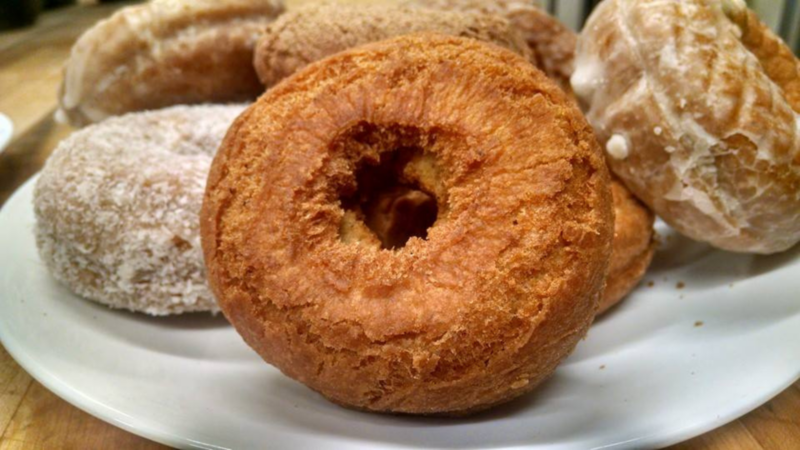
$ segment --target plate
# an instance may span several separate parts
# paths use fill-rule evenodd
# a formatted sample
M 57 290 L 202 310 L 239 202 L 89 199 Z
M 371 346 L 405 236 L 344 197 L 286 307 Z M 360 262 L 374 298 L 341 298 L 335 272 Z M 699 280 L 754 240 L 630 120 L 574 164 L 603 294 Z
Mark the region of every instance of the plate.
M 3 152 L 10 141 L 13 134 L 13 124 L 9 118 L 5 114 L 0 113 L 0 153 Z
M 29 182 L 12 197 L 0 213 L 0 296 L 0 338 L 11 355 L 37 380 L 70 403 L 114 425 L 162 443 L 183 448 L 323 448 L 330 449 L 453 448 L 534 448 L 563 449 L 660 447 L 704 433 L 750 411 L 791 385 L 800 375 L 800 261 L 798 249 L 770 257 L 730 254 L 681 238 L 659 223 L 663 244 L 644 285 L 620 306 L 599 320 L 574 353 L 538 391 L 501 407 L 466 419 L 417 418 L 370 414 L 341 409 L 265 364 L 243 342 L 223 317 L 198 314 L 164 319 L 111 310 L 74 296 L 52 279 L 38 257 L 33 236 L 34 219 L 31 204 L 33 181 Z

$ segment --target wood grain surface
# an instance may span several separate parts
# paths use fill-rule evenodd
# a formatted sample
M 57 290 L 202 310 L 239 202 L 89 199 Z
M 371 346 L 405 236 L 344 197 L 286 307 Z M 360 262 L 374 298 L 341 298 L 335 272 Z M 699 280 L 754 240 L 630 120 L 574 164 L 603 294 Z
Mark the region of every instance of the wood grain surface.
M 45 14 L 34 27 L 18 31 L 0 33 L 0 110 L 11 118 L 16 128 L 10 145 L 0 156 L 0 206 L 27 179 L 37 171 L 58 142 L 72 131 L 68 126 L 55 123 L 52 117 L 56 107 L 56 93 L 62 66 L 74 41 L 82 31 L 99 19 L 108 15 L 125 3 L 115 3 L 96 6 L 73 6 Z M 24 449 L 159 449 L 163 446 L 126 432 L 93 417 L 64 402 L 35 381 L 0 346 L 0 450 Z M 800 449 L 800 382 L 755 411 L 719 429 L 674 447 L 678 449 Z M 295 0 L 287 3 L 296 4 L 302 0 Z

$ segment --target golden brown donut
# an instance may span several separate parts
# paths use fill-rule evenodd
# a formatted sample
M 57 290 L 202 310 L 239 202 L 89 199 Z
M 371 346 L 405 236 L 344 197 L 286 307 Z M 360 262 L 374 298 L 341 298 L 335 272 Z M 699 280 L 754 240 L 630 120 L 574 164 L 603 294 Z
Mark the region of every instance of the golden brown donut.
M 638 284 L 644 276 L 653 258 L 656 248 L 654 228 L 654 215 L 617 180 L 612 178 L 611 190 L 615 214 L 614 235 L 606 285 L 598 309 L 598 314 L 602 314 L 625 298 Z M 427 217 L 436 216 L 435 199 L 426 193 L 403 186 L 386 189 L 374 189 L 379 193 L 372 196 L 373 201 L 365 200 L 365 207 L 352 215 L 346 213 L 343 226 L 348 228 L 348 236 L 357 236 L 358 241 L 372 241 L 374 245 L 382 245 L 388 248 L 402 247 L 403 237 L 411 235 L 424 235 L 424 229 L 419 232 L 419 225 L 434 222 Z M 367 227 L 359 227 L 356 218 L 360 218 Z M 422 217 L 420 221 L 408 220 L 414 217 Z
M 389 4 L 352 6 L 329 2 L 313 3 L 283 15 L 270 25 L 259 40 L 255 50 L 254 65 L 262 83 L 267 86 L 271 86 L 310 63 L 335 53 L 360 45 L 414 32 L 428 31 L 472 38 L 501 45 L 528 58 L 532 56 L 525 42 L 506 20 L 497 16 L 475 13 L 447 12 Z
M 651 262 L 656 248 L 656 242 L 654 238 L 654 214 L 629 192 L 619 181 L 612 178 L 611 187 L 615 213 L 614 236 L 608 276 L 606 287 L 597 314 L 603 313 L 622 300 L 640 282 Z
M 234 123 L 214 160 L 201 213 L 201 235 L 210 283 L 223 311 L 242 336 L 266 361 L 338 404 L 374 411 L 427 414 L 460 414 L 484 409 L 535 389 L 572 350 L 592 322 L 605 279 L 613 230 L 612 203 L 605 160 L 583 115 L 559 88 L 526 60 L 505 49 L 475 40 L 427 33 L 403 36 L 342 52 L 307 67 L 268 91 Z M 424 236 L 410 236 L 402 247 L 386 248 L 359 217 L 376 190 L 401 186 L 420 191 L 436 199 L 437 217 Z
M 499 15 L 509 20 L 526 41 L 533 54 L 532 62 L 554 80 L 567 92 L 571 92 L 570 77 L 574 69 L 574 54 L 577 38 L 576 34 L 561 22 L 539 7 L 539 2 L 532 0 L 406 0 L 407 2 L 431 9 L 476 12 Z
M 500 23 L 475 14 L 446 13 L 384 5 L 365 7 L 358 7 L 329 3 L 311 5 L 286 14 L 274 22 L 257 46 L 255 64 L 262 81 L 269 85 L 312 62 L 334 53 L 359 44 L 377 40 L 386 34 L 403 34 L 406 29 L 441 28 L 443 23 L 447 27 L 468 29 L 470 21 L 483 21 L 484 25 Z M 609 277 L 601 305 L 600 313 L 621 300 L 638 284 L 652 258 L 655 248 L 651 244 L 653 233 L 653 215 L 643 206 L 617 181 L 612 191 L 617 217 L 614 246 Z M 396 191 L 389 195 L 379 196 L 374 206 L 384 208 L 384 214 L 367 214 L 366 220 L 374 233 L 358 233 L 364 239 L 375 238 L 392 246 L 413 224 L 403 223 L 402 218 L 409 208 L 424 208 L 427 203 L 423 193 Z M 540 17 L 543 24 L 557 24 L 564 36 L 551 35 L 563 50 L 575 43 L 575 34 L 530 3 L 512 8 L 510 3 L 461 0 L 441 0 L 428 5 L 437 8 L 496 14 L 500 13 L 520 18 Z M 538 57 L 533 60 L 542 69 L 558 67 L 548 73 L 568 85 L 571 66 L 543 64 Z M 536 42 L 542 46 L 549 28 L 544 25 L 526 28 L 538 32 Z M 393 24 L 389 30 L 375 26 L 383 23 Z M 491 36 L 478 36 L 482 40 L 492 40 Z M 572 51 L 564 52 L 571 62 Z M 523 54 L 518 44 L 514 50 Z
M 499 15 L 507 18 L 522 33 L 532 52 L 532 61 L 567 92 L 571 93 L 570 78 L 574 70 L 574 57 L 577 35 L 562 23 L 542 10 L 536 1 L 500 0 L 409 0 L 409 2 L 425 7 L 445 10 L 472 11 Z M 653 225 L 655 216 L 643 205 L 617 180 L 612 180 L 612 189 L 615 211 L 615 234 L 607 284 L 597 313 L 603 313 L 623 299 L 639 282 L 649 266 L 655 251 L 655 245 Z
M 124 8 L 97 24 L 82 35 L 73 47 L 66 66 L 59 96 L 60 114 L 76 127 L 100 121 L 110 116 L 180 104 L 234 102 L 254 99 L 264 91 L 252 67 L 253 47 L 257 38 L 269 22 L 284 10 L 280 0 L 153 0 L 143 4 Z
M 573 89 L 587 108 L 587 116 L 608 152 L 610 166 L 630 190 L 675 229 L 692 238 L 734 252 L 772 253 L 786 250 L 800 240 L 800 63 L 787 46 L 739 1 L 688 0 L 684 1 L 630 0 L 606 0 L 594 11 L 581 35 L 577 52 L 577 69 L 572 78 Z

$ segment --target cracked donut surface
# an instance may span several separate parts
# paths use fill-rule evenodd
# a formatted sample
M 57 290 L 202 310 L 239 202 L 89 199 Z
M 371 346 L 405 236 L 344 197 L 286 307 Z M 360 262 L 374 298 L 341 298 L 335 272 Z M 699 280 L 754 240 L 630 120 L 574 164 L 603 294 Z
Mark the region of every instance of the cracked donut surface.
M 580 37 L 572 85 L 609 156 L 611 170 L 642 200 L 669 224 L 687 236 L 729 251 L 773 253 L 788 249 L 800 239 L 800 61 L 741 1 L 719 1 L 607 0 L 594 11 Z
M 333 401 L 349 407 L 385 412 L 427 414 L 465 414 L 505 402 L 537 387 L 573 349 L 591 323 L 603 289 L 613 235 L 613 211 L 606 163 L 587 122 L 565 94 L 525 59 L 499 47 L 474 40 L 426 33 L 399 37 L 342 52 L 304 68 L 269 91 L 235 121 L 213 162 L 201 215 L 201 234 L 210 283 L 223 311 L 248 344 L 269 363 Z M 412 226 L 392 247 L 370 228 L 368 216 L 390 213 L 400 197 L 412 211 L 427 211 L 435 201 L 433 224 L 423 232 Z M 373 191 L 359 193 L 359 183 L 388 177 L 393 181 L 380 190 L 386 198 L 369 199 Z

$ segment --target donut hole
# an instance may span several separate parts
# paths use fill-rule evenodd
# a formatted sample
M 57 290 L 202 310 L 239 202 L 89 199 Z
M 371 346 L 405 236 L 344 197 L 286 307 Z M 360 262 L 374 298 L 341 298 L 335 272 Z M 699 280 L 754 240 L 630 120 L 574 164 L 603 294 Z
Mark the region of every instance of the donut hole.
M 418 165 L 425 157 L 425 151 L 419 146 L 405 146 L 378 153 L 378 158 L 364 157 L 357 163 L 354 175 L 355 183 L 343 190 L 340 200 L 345 213 L 345 220 L 356 221 L 356 226 L 345 226 L 340 229 L 340 236 L 344 242 L 357 241 L 378 241 L 381 248 L 394 250 L 403 248 L 411 237 L 427 239 L 428 229 L 432 227 L 437 219 L 439 211 L 436 195 L 422 187 L 419 181 L 408 175 L 410 165 Z M 368 230 L 369 236 L 353 237 L 359 235 L 357 229 Z

